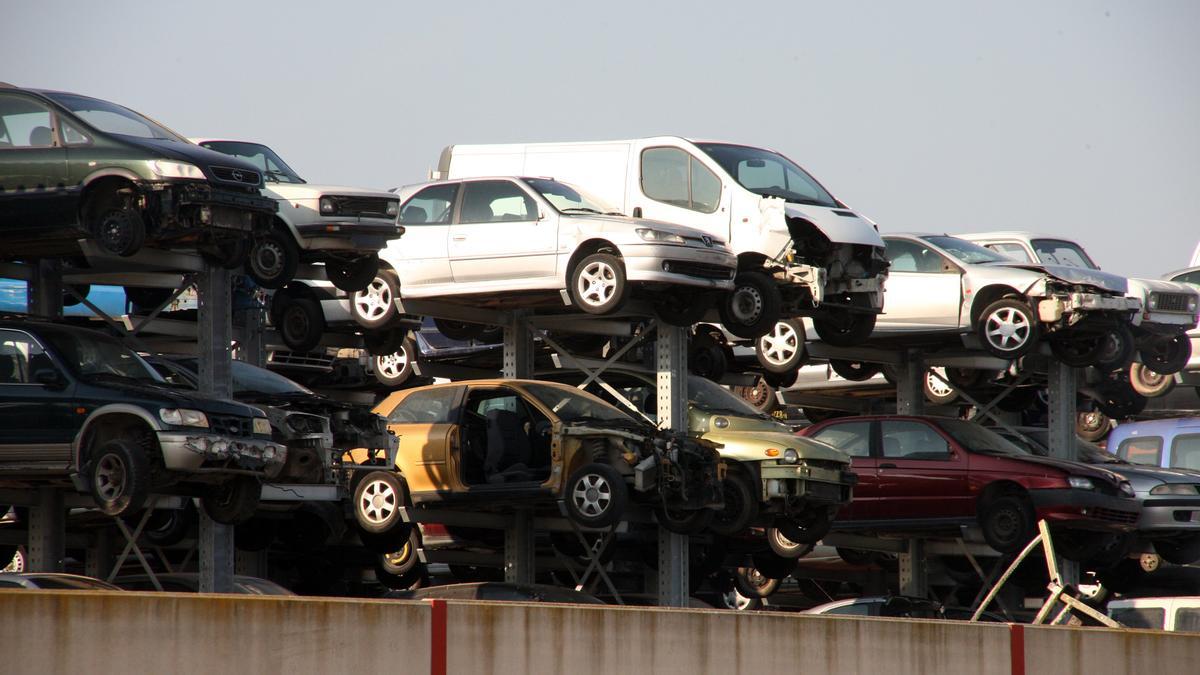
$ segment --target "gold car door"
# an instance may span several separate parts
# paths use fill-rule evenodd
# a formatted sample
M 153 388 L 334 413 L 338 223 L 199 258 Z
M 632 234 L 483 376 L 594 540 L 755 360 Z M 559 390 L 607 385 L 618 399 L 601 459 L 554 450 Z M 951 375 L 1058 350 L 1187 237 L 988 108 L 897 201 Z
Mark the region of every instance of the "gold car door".
M 460 490 L 461 486 L 453 456 L 461 439 L 458 421 L 458 412 L 464 387 L 457 385 L 443 385 L 400 391 L 390 396 L 375 408 L 376 413 L 387 417 L 389 430 L 398 437 L 397 466 L 404 476 L 415 501 L 421 501 L 422 494 Z

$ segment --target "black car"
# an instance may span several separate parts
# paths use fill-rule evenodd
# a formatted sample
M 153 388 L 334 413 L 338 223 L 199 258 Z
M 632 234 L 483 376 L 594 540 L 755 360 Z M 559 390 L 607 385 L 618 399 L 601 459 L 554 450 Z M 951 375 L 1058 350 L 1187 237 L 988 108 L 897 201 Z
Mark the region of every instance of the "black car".
M 287 449 L 271 441 L 270 422 L 260 410 L 232 401 L 207 398 L 169 385 L 140 357 L 115 338 L 99 332 L 41 321 L 0 320 L 0 480 L 29 483 L 72 482 L 80 492 L 90 492 L 103 513 L 117 515 L 142 508 L 149 494 L 166 492 L 203 497 L 204 508 L 215 521 L 232 524 L 253 516 L 261 491 L 261 478 L 278 471 L 286 461 Z
M 268 234 L 277 203 L 261 194 L 262 174 L 246 161 L 199 147 L 148 117 L 113 103 L 71 93 L 19 88 L 0 82 L 0 233 L 5 242 L 0 257 L 16 259 L 80 254 L 77 239 L 91 237 L 106 253 L 129 257 L 145 245 L 198 250 L 218 264 L 232 268 L 242 265 L 254 237 Z
M 395 439 L 387 429 L 387 419 L 373 413 L 368 406 L 360 406 L 324 397 L 277 373 L 235 359 L 232 363 L 233 395 L 235 399 L 261 409 L 270 421 L 274 441 L 288 446 L 288 462 L 277 475 L 270 476 L 273 481 L 311 484 L 331 483 L 335 480 L 334 471 L 341 465 L 343 453 L 359 448 L 374 450 L 377 460 L 384 466 L 394 466 Z M 150 357 L 146 360 L 170 383 L 195 389 L 199 381 L 199 361 L 193 357 Z

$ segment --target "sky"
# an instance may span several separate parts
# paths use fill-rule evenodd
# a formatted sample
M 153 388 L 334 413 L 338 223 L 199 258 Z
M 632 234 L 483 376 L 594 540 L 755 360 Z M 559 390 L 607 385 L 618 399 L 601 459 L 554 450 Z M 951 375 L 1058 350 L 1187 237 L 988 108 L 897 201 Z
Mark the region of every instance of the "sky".
M 1103 268 L 1131 276 L 1156 276 L 1187 265 L 1200 234 L 1200 4 L 1191 0 L 1121 1 L 1045 1 L 769 2 L 452 2 L 228 2 L 0 0 L 0 80 L 23 86 L 66 90 L 111 100 L 149 115 L 187 136 L 217 136 L 266 142 L 308 181 L 388 188 L 423 180 L 448 144 L 622 139 L 664 134 L 732 141 L 775 149 L 801 164 L 842 200 L 877 222 L 883 232 L 1026 229 L 1077 239 Z

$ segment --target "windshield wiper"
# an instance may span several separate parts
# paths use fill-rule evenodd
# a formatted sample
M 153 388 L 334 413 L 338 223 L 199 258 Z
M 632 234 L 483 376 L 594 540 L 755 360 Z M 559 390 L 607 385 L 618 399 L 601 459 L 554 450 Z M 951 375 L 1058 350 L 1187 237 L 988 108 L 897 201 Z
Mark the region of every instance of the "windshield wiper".
M 596 214 L 603 214 L 599 210 L 587 207 L 566 207 L 559 210 L 564 213 L 569 212 L 584 212 Z

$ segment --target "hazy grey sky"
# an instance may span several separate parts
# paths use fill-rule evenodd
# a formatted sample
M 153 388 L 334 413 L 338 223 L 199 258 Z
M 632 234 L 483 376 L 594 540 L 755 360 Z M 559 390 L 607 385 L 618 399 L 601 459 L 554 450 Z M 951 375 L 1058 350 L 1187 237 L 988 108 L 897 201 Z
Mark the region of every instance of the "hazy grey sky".
M 1200 235 L 1200 5 L 1193 0 L 970 3 L 961 1 L 853 2 L 439 2 L 82 2 L 0 0 L 0 81 L 95 95 L 137 109 L 188 135 L 215 135 L 266 141 L 308 180 L 389 187 L 422 180 L 445 144 L 604 139 L 669 134 L 737 141 L 778 149 L 809 169 L 839 197 L 879 222 L 882 230 L 1036 229 L 1080 239 L 1102 266 L 1122 274 L 1154 275 L 1186 265 Z

